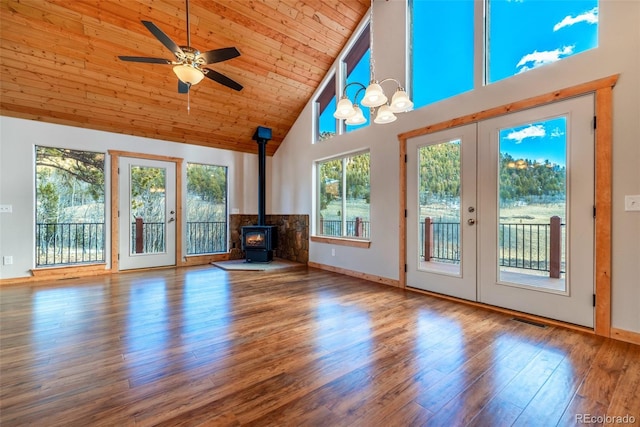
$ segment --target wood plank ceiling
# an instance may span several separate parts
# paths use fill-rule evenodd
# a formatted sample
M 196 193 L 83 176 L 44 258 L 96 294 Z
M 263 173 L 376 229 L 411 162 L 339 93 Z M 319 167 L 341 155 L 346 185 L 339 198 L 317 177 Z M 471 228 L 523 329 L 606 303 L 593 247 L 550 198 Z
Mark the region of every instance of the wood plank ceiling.
M 175 58 L 146 28 L 140 20 L 150 20 L 179 45 L 187 45 L 186 8 L 183 0 L 0 0 L 0 56 L 1 72 L 0 115 L 246 152 L 256 152 L 256 145 L 251 138 L 256 127 L 261 125 L 273 128 L 273 141 L 267 145 L 269 156 L 274 153 L 370 6 L 370 0 L 189 0 L 191 45 L 202 52 L 234 45 L 241 53 L 239 57 L 207 67 L 226 75 L 245 86 L 239 93 L 208 79 L 193 87 L 189 96 L 177 92 L 177 78 L 169 65 L 122 62 L 117 55 Z

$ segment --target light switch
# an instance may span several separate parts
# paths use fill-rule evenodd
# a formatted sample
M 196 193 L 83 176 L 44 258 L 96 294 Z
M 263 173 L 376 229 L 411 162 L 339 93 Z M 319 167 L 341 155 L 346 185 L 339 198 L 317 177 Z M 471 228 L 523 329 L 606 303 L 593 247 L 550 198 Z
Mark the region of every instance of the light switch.
M 12 213 L 12 205 L 0 205 L 0 213 Z
M 625 211 L 640 211 L 640 195 L 628 195 L 626 196 L 625 197 Z

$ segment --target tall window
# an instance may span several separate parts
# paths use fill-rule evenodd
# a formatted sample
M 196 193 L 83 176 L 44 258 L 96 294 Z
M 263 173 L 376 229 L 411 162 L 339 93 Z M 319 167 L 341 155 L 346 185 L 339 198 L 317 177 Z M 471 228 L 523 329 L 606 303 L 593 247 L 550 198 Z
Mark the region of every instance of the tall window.
M 37 146 L 36 151 L 36 266 L 46 266 L 87 263 L 104 262 L 105 256 L 104 153 Z
M 445 0 L 413 0 L 410 5 L 410 14 L 412 18 L 411 36 L 412 66 L 412 81 L 414 109 L 454 96 L 473 89 L 474 81 L 474 0 L 459 0 L 455 1 Z
M 319 211 L 317 227 L 317 234 L 327 236 L 350 237 L 368 239 L 370 235 L 370 152 L 365 152 L 316 163 L 318 177 L 318 203 Z
M 537 0 L 485 0 L 486 26 L 482 32 L 475 30 L 485 24 L 480 13 L 474 13 L 474 0 L 410 0 L 412 81 L 414 108 L 418 108 L 474 89 L 474 80 L 489 84 L 597 47 L 598 43 L 598 10 L 599 0 L 573 0 L 559 1 Z M 474 57 L 484 57 L 485 71 L 480 66 L 474 67 Z M 474 52 L 474 46 L 483 46 L 483 52 Z M 474 73 L 482 73 L 483 77 L 474 79 Z M 483 37 L 482 42 L 476 37 Z
M 318 114 L 316 119 L 317 127 L 316 141 L 320 142 L 332 138 L 337 132 L 337 120 L 333 117 L 336 107 L 336 87 L 335 74 L 325 86 L 316 99 L 316 109 Z
M 366 86 L 371 79 L 370 64 L 370 27 L 368 24 L 362 32 L 353 46 L 343 60 L 343 67 L 346 77 L 346 84 L 354 82 L 358 82 Z M 357 84 L 347 88 L 347 96 L 353 101 L 359 103 L 362 99 L 364 95 L 364 89 L 357 93 L 360 89 Z M 360 125 L 345 125 L 345 132 L 347 132 L 361 128 L 367 125 L 370 121 L 370 112 L 369 108 L 360 106 L 367 122 Z M 358 95 L 356 100 L 356 93 Z
M 227 167 L 193 163 L 187 163 L 187 191 L 186 210 L 187 226 L 186 230 L 187 244 L 187 255 L 202 254 L 227 252 Z
M 487 69 L 488 83 L 492 83 L 597 47 L 598 43 L 598 0 L 538 1 L 488 1 L 488 19 L 487 40 L 488 52 Z M 517 30 L 517 36 L 513 35 Z

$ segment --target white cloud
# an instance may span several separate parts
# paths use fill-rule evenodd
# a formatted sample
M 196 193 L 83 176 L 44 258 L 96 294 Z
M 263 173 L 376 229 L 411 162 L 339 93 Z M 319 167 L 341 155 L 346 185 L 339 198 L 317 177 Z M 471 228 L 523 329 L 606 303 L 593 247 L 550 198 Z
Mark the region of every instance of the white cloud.
M 546 136 L 546 131 L 543 125 L 537 124 L 539 125 L 529 125 L 528 127 L 509 133 L 506 137 L 506 139 L 514 140 L 516 144 L 520 144 L 525 138 L 538 138 Z
M 589 24 L 594 24 L 598 23 L 598 7 L 595 7 L 589 11 L 583 13 L 574 17 L 569 15 L 564 18 L 558 23 L 554 26 L 553 31 L 557 31 L 562 28 L 574 25 L 575 23 L 585 22 Z
M 571 46 L 565 46 L 561 49 L 556 49 L 552 51 L 546 51 L 538 52 L 537 50 L 532 53 L 527 54 L 522 57 L 516 66 L 519 73 L 550 63 L 555 62 L 563 58 L 572 54 L 575 46 Z
M 564 136 L 564 134 L 559 127 L 557 127 L 553 129 L 550 136 L 553 138 L 558 138 Z

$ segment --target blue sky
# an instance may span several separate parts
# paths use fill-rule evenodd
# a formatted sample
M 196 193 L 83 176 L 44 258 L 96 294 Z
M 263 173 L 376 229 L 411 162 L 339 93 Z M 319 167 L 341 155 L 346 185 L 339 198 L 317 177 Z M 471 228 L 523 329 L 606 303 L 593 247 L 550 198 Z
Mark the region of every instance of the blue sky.
M 560 117 L 549 120 L 528 124 L 507 129 L 500 130 L 500 153 L 509 153 L 515 160 L 524 159 L 535 162 L 543 163 L 547 160 L 554 164 L 566 166 L 566 117 Z
M 598 0 L 489 0 L 488 5 L 488 56 L 487 85 L 588 50 L 597 47 Z M 414 109 L 472 90 L 474 78 L 473 60 L 474 56 L 474 0 L 413 0 L 412 75 Z M 533 133 L 518 144 L 518 152 L 531 159 L 537 159 L 535 151 L 527 155 L 522 151 L 525 146 L 533 147 L 533 141 L 548 141 L 553 130 L 546 130 L 545 136 Z M 359 81 L 366 85 L 368 81 L 368 65 L 364 60 L 348 81 Z M 334 106 L 326 108 L 331 111 L 321 121 L 321 130 L 332 125 Z M 557 164 L 565 156 L 558 152 L 549 154 Z M 348 130 L 356 128 L 349 125 Z

